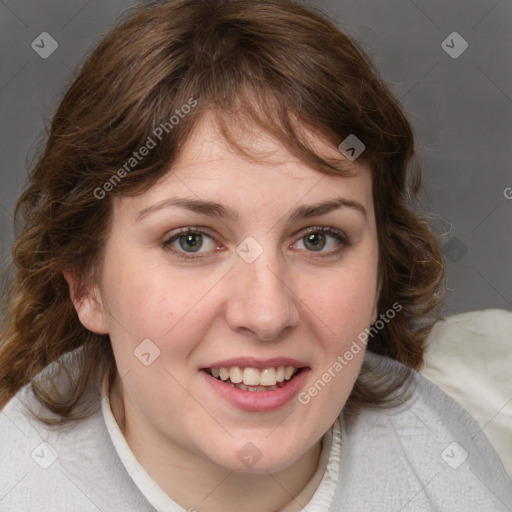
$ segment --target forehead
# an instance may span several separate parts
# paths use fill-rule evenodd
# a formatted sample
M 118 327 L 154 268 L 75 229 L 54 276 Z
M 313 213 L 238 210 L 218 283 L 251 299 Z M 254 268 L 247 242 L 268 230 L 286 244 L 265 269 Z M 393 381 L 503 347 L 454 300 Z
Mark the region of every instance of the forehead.
M 173 168 L 184 168 L 194 163 L 206 163 L 220 159 L 226 160 L 245 159 L 249 163 L 258 164 L 262 167 L 269 166 L 285 168 L 290 167 L 303 169 L 309 166 L 292 153 L 279 141 L 251 122 L 245 122 L 240 118 L 227 123 L 230 138 L 234 141 L 238 148 L 225 138 L 221 131 L 216 115 L 208 111 L 196 125 L 192 133 L 183 146 L 177 159 L 173 164 Z M 294 122 L 297 133 L 311 149 L 316 154 L 333 163 L 344 172 L 351 173 L 359 173 L 367 169 L 364 165 L 347 160 L 338 148 L 329 143 L 325 138 L 298 122 Z M 227 120 L 221 116 L 225 124 Z
M 250 124 L 236 129 L 236 144 L 243 148 L 243 153 L 229 143 L 222 134 L 213 115 L 205 115 L 197 124 L 168 171 L 158 182 L 141 195 L 128 198 L 116 198 L 132 216 L 134 211 L 170 197 L 182 197 L 223 202 L 241 207 L 258 206 L 272 207 L 277 212 L 282 207 L 287 208 L 299 202 L 316 202 L 342 194 L 348 199 L 356 200 L 365 204 L 368 211 L 373 209 L 371 189 L 371 174 L 368 168 L 361 163 L 348 161 L 342 153 L 319 135 L 304 128 L 302 133 L 307 139 L 308 144 L 315 152 L 348 174 L 341 176 L 331 175 L 314 168 L 291 153 L 278 141 L 262 130 Z

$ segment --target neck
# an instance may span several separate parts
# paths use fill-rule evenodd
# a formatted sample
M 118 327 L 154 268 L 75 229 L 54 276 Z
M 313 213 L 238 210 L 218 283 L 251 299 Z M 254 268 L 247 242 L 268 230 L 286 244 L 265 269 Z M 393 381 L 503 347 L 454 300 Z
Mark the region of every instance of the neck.
M 137 434 L 140 430 L 135 422 L 126 419 L 132 416 L 127 413 L 121 390 L 116 386 L 111 389 L 110 396 L 112 412 L 131 449 L 139 462 L 150 476 L 171 499 L 188 511 L 214 512 L 220 510 L 227 512 L 272 512 L 278 511 L 288 505 L 291 509 L 301 510 L 311 498 L 315 489 L 308 490 L 308 495 L 300 496 L 300 503 L 296 498 L 313 476 L 318 466 L 321 450 L 321 440 L 317 443 L 290 466 L 279 472 L 255 474 L 231 471 L 205 458 L 156 435 L 148 442 L 147 431 L 143 438 Z M 169 461 L 180 461 L 170 465 Z

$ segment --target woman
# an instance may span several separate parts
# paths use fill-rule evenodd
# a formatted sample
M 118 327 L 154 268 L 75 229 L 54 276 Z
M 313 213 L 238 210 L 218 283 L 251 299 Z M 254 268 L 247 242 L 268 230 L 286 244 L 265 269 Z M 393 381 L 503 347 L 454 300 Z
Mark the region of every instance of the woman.
M 55 113 L 46 147 L 16 208 L 25 226 L 12 251 L 16 270 L 6 301 L 0 351 L 2 460 L 6 462 L 0 485 L 1 510 L 149 510 L 170 511 L 485 510 L 509 510 L 512 489 L 498 458 L 470 416 L 441 391 L 413 371 L 421 366 L 425 338 L 437 317 L 444 272 L 441 253 L 428 226 L 407 204 L 420 187 L 419 170 L 410 168 L 414 153 L 413 133 L 402 111 L 358 47 L 323 17 L 289 0 L 178 0 L 138 9 L 104 38 L 85 63 Z

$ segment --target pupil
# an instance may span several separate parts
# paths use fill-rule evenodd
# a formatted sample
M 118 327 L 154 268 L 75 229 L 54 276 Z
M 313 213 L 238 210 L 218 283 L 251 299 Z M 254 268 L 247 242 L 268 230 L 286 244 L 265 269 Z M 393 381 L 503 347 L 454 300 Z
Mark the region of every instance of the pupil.
M 188 234 L 186 235 L 182 235 L 179 240 L 180 246 L 182 249 L 188 252 L 196 252 L 201 248 L 202 244 L 202 236 L 199 234 Z
M 326 239 L 325 235 L 322 233 L 312 233 L 305 236 L 305 246 L 309 249 L 315 251 L 319 251 L 325 247 Z

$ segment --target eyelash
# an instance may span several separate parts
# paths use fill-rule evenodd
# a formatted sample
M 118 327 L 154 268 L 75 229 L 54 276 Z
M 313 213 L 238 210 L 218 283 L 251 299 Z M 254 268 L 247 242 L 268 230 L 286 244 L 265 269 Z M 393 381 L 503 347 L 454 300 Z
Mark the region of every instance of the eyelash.
M 309 251 L 312 257 L 331 257 L 337 254 L 351 245 L 350 241 L 344 233 L 333 228 L 328 227 L 314 226 L 301 231 L 297 241 L 312 233 L 324 233 L 335 238 L 341 247 L 327 253 L 317 253 L 314 251 Z M 189 234 L 196 234 L 205 235 L 215 241 L 213 236 L 203 228 L 195 227 L 188 227 L 180 229 L 162 243 L 162 247 L 167 250 L 186 260 L 195 260 L 204 258 L 206 253 L 200 253 L 196 254 L 184 252 L 175 249 L 171 244 L 177 240 L 182 236 Z
M 205 235 L 209 237 L 213 240 L 215 240 L 213 236 L 202 228 L 196 227 L 188 227 L 180 229 L 169 238 L 164 241 L 162 245 L 164 249 L 165 249 L 185 260 L 196 260 L 204 257 L 204 253 L 196 254 L 188 253 L 180 251 L 175 249 L 171 244 L 182 236 L 189 234 L 196 234 Z

